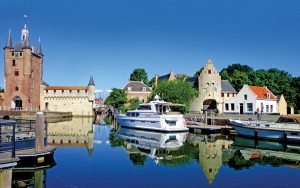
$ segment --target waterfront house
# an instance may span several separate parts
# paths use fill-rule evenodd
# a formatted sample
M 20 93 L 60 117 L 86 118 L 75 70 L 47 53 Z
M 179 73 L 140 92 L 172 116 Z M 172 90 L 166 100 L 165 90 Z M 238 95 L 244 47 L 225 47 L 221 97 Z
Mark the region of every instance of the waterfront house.
M 142 81 L 130 81 L 130 79 L 123 89 L 124 89 L 125 93 L 126 91 L 128 101 L 129 101 L 135 98 L 138 98 L 141 103 L 147 102 L 148 97 L 151 95 L 152 89 L 152 88 L 148 86 Z
M 277 97 L 266 87 L 244 85 L 244 86 L 235 97 L 230 100 L 225 101 L 224 104 L 224 113 L 248 114 L 253 114 L 258 111 L 267 114 L 273 114 L 278 113 L 277 102 Z

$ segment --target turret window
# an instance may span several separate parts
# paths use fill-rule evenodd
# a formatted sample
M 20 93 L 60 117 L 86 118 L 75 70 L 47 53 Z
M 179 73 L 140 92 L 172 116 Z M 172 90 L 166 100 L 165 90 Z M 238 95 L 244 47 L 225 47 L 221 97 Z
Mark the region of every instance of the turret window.
M 14 60 L 12 60 L 12 66 L 15 66 L 16 65 L 16 61 Z
M 17 68 L 14 73 L 15 73 L 15 76 L 19 76 L 19 70 Z

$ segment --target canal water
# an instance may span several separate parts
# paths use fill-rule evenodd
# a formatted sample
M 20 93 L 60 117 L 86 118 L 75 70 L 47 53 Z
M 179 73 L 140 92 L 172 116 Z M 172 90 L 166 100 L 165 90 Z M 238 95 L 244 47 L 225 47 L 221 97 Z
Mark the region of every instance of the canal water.
M 88 187 L 114 187 L 118 188 L 125 187 L 135 188 L 148 187 L 186 187 L 245 187 L 300 187 L 300 146 L 294 145 L 286 145 L 275 142 L 258 141 L 237 137 L 231 137 L 219 135 L 206 135 L 187 133 L 160 133 L 118 128 L 98 119 L 98 124 L 94 124 L 93 119 L 81 118 L 74 118 L 70 121 L 48 123 L 48 143 L 57 147 L 54 156 L 55 163 L 43 168 L 28 171 L 13 169 L 13 187 L 25 187 L 30 185 L 34 187 L 67 187 L 71 188 Z

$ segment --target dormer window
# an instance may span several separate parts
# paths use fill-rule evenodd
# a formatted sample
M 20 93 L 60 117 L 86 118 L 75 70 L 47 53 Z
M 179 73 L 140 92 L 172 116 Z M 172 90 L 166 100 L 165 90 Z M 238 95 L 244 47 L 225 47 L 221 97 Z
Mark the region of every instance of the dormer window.
M 131 91 L 132 88 L 130 87 L 128 87 L 128 91 Z
M 146 91 L 146 87 L 143 87 L 142 90 L 143 91 L 145 92 Z

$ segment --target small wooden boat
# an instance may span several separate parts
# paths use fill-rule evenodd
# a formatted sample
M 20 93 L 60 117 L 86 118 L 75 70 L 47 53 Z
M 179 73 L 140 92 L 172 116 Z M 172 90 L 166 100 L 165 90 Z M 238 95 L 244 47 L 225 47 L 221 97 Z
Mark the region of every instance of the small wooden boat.
M 238 135 L 256 138 L 267 139 L 292 142 L 300 142 L 300 115 L 287 115 L 285 116 L 281 116 L 278 120 L 277 122 L 257 121 L 246 121 L 236 120 L 230 119 L 230 122 L 236 131 Z

